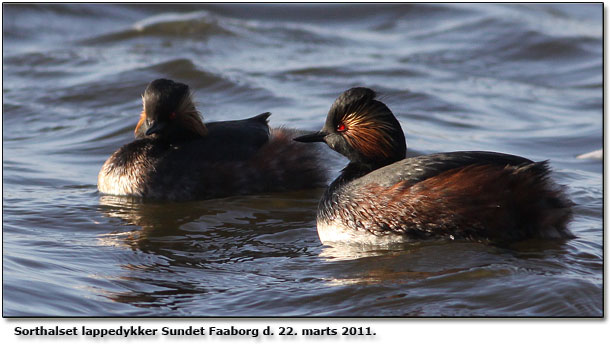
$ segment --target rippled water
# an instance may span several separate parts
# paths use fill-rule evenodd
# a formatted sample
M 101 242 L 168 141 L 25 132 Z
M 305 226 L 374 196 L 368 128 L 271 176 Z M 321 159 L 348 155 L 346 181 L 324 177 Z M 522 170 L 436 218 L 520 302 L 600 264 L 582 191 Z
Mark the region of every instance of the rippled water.
M 3 316 L 238 316 L 599 316 L 603 315 L 602 158 L 576 158 L 581 154 L 602 149 L 602 5 L 541 4 L 333 5 L 113 5 L 109 4 L 3 5 Z M 206 120 L 238 119 L 271 110 L 271 124 L 312 130 L 320 128 L 333 99 L 348 87 L 360 85 L 376 89 L 401 121 L 411 152 L 418 154 L 455 150 L 490 150 L 517 154 L 536 160 L 550 159 L 557 181 L 567 186 L 570 197 L 577 205 L 571 228 L 578 238 L 559 244 L 530 242 L 508 250 L 475 243 L 419 243 L 394 249 L 360 250 L 322 246 L 317 237 L 314 216 L 321 190 L 170 204 L 102 196 L 96 190 L 96 174 L 107 156 L 130 139 L 141 108 L 140 95 L 148 82 L 162 76 L 190 84 Z M 334 173 L 346 162 L 330 152 Z

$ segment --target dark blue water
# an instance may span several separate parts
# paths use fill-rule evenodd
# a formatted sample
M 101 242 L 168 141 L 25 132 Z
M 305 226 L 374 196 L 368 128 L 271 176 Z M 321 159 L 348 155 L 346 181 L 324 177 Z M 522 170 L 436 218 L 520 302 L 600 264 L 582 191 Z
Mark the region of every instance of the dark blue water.
M 3 4 L 3 316 L 571 316 L 602 316 L 603 284 L 602 155 L 578 156 L 602 149 L 603 92 L 602 55 L 602 5 L 545 4 L 289 5 L 119 5 L 103 4 L 21 5 Z M 341 92 L 356 85 L 375 88 L 401 121 L 410 151 L 419 154 L 456 150 L 487 150 L 518 154 L 534 160 L 550 159 L 556 181 L 567 186 L 569 197 L 577 204 L 570 228 L 578 238 L 560 244 L 527 243 L 511 250 L 475 243 L 419 243 L 396 249 L 359 251 L 323 246 L 318 240 L 315 224 L 316 205 L 322 190 L 242 197 L 175 204 L 155 203 L 100 195 L 96 190 L 96 176 L 104 160 L 121 145 L 131 141 L 141 108 L 140 96 L 149 81 L 163 76 L 189 84 L 206 121 L 236 119 L 271 110 L 271 125 L 319 130 L 330 105 Z M 335 172 L 345 164 L 345 159 L 330 154 Z

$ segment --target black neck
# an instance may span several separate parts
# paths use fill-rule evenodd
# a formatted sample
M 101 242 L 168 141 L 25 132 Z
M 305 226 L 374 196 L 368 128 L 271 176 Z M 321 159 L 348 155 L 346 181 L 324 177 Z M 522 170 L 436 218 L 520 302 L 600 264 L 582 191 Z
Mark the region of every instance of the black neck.
M 337 209 L 336 206 L 342 193 L 339 189 L 350 182 L 363 176 L 380 167 L 378 166 L 354 162 L 350 162 L 342 171 L 340 175 L 333 181 L 325 191 L 320 201 L 318 208 L 318 220 L 323 219 L 328 219 L 333 217 Z
M 341 173 L 331 184 L 328 189 L 329 192 L 331 192 L 338 187 L 353 180 L 357 179 L 385 165 L 372 164 L 359 162 L 350 162 L 341 172 Z

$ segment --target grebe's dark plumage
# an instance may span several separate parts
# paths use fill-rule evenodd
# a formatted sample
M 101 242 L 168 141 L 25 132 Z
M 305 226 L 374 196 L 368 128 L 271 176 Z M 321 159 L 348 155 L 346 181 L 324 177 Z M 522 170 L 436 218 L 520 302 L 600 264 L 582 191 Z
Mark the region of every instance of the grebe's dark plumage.
M 353 88 L 340 95 L 330 109 L 325 125 L 320 132 L 295 138 L 299 142 L 325 142 L 333 149 L 349 158 L 350 162 L 340 175 L 328 188 L 320 201 L 317 218 L 319 236 L 323 243 L 341 242 L 382 244 L 432 238 L 462 239 L 493 242 L 504 244 L 530 238 L 569 238 L 573 236 L 565 226 L 571 217 L 571 203 L 549 178 L 550 170 L 547 162 L 534 162 L 522 157 L 494 152 L 468 151 L 443 153 L 407 158 L 405 138 L 399 123 L 387 106 L 375 99 L 375 92 L 366 88 Z
M 137 196 L 145 198 L 171 200 L 183 200 L 202 199 L 275 191 L 294 190 L 324 186 L 326 182 L 326 171 L 321 164 L 316 150 L 306 149 L 291 139 L 300 132 L 285 128 L 269 128 L 267 120 L 271 113 L 265 113 L 243 120 L 215 122 L 204 124 L 192 100 L 189 86 L 163 78 L 150 82 L 143 95 L 143 110 L 134 132 L 136 140 L 120 148 L 104 164 L 98 176 L 98 190 L 104 194 Z

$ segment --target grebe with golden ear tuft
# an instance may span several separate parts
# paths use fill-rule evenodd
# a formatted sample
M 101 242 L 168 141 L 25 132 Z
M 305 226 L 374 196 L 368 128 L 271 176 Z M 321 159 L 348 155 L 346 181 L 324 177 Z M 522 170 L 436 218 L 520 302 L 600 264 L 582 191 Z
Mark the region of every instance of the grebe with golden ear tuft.
M 243 120 L 204 123 L 192 100 L 188 85 L 165 79 L 158 79 L 150 83 L 143 94 L 143 110 L 134 132 L 136 140 L 121 147 L 104 163 L 98 176 L 98 190 L 104 194 L 129 196 L 176 201 L 212 198 L 268 192 L 322 187 L 326 185 L 326 171 L 320 161 L 317 149 L 309 149 L 291 139 L 300 133 L 288 128 L 269 128 L 268 123 L 269 112 Z
M 340 175 L 326 190 L 319 204 L 317 219 L 318 235 L 324 244 L 342 243 L 386 244 L 427 239 L 471 240 L 507 244 L 530 238 L 573 238 L 567 227 L 571 214 L 571 204 L 560 187 L 551 181 L 548 162 L 535 162 L 522 157 L 494 152 L 468 151 L 442 153 L 406 158 L 405 137 L 398 121 L 388 107 L 377 99 L 375 92 L 367 88 L 351 88 L 339 96 L 330 109 L 324 126 L 320 132 L 295 138 L 299 142 L 323 142 L 351 160 Z

